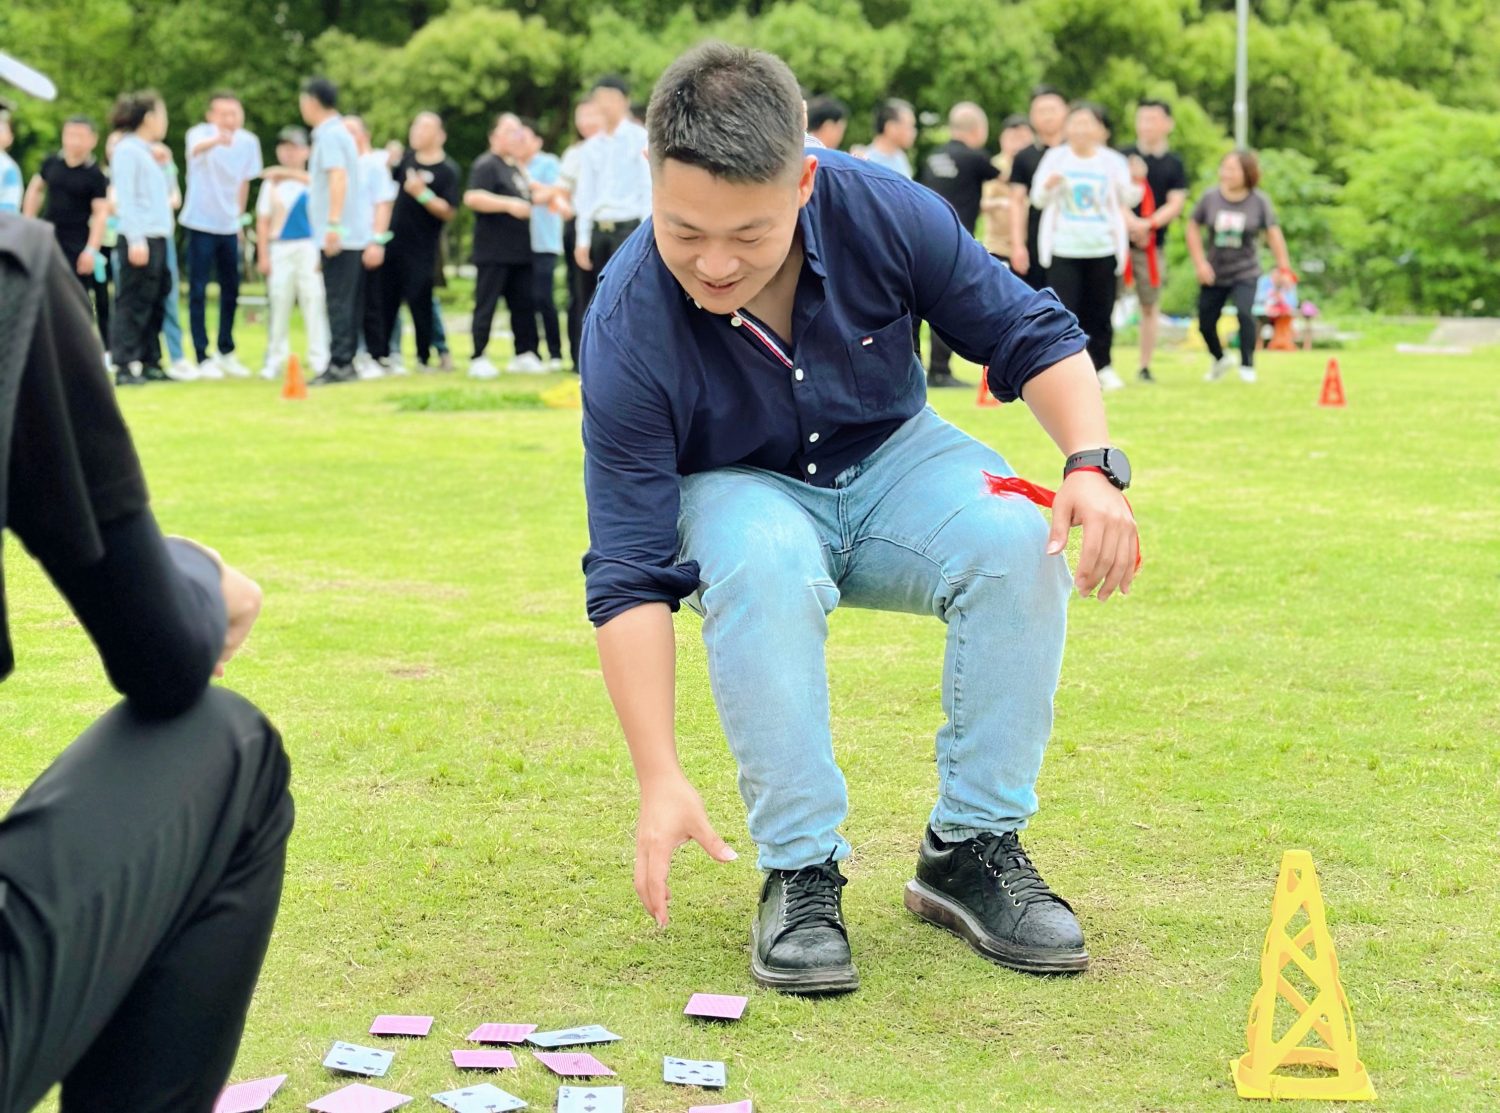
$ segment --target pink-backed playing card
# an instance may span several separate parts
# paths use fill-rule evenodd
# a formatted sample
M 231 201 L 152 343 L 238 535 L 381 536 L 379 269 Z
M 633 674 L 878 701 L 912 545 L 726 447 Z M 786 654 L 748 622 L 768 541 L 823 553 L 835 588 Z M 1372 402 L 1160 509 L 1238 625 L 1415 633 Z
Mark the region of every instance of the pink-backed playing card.
M 283 1075 L 235 1084 L 225 1088 L 213 1108 L 213 1113 L 258 1113 L 262 1111 L 289 1076 Z
M 706 1018 L 728 1020 L 738 1020 L 743 1016 L 749 1000 L 743 996 L 694 993 L 690 999 L 684 1011 L 685 1015 Z
M 751 1101 L 747 1099 L 736 1103 L 707 1106 L 698 1106 L 690 1107 L 688 1113 L 753 1113 Z
M 466 1038 L 472 1042 L 489 1043 L 520 1044 L 537 1029 L 537 1025 L 519 1024 L 486 1023 L 480 1025 Z
M 329 1094 L 308 1104 L 307 1108 L 318 1113 L 387 1113 L 414 1100 L 409 1096 L 357 1083 Z
M 424 1037 L 428 1035 L 435 1019 L 431 1016 L 391 1015 L 381 1015 L 376 1017 L 369 1030 L 370 1035 Z
M 495 1070 L 516 1068 L 517 1064 L 513 1053 L 508 1050 L 469 1050 L 453 1050 L 451 1054 L 456 1068 L 470 1070 Z
M 586 1077 L 615 1076 L 615 1072 L 600 1062 L 594 1055 L 586 1053 L 533 1052 L 534 1057 L 556 1074 L 565 1077 Z

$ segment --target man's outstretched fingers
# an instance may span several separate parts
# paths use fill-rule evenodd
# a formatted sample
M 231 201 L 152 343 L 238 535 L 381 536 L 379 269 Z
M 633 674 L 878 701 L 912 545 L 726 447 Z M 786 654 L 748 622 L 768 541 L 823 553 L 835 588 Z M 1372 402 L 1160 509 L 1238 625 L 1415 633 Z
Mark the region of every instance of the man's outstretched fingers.
M 720 862 L 727 862 L 737 860 L 738 855 L 716 832 L 711 826 L 706 823 L 695 833 L 694 838 L 713 859 Z

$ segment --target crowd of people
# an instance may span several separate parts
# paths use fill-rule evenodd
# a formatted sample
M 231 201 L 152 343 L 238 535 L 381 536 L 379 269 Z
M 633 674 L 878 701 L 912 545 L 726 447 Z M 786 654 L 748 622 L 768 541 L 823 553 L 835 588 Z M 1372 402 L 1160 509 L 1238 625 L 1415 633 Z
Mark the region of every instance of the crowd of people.
M 575 364 L 582 320 L 599 272 L 650 213 L 652 183 L 643 154 L 647 137 L 624 80 L 608 75 L 575 107 L 573 142 L 559 155 L 547 151 L 536 125 L 510 112 L 500 113 L 466 175 L 448 152 L 442 118 L 425 110 L 414 117 L 405 140 L 376 146 L 362 117 L 343 112 L 338 89 L 324 77 L 303 81 L 298 105 L 303 125 L 281 128 L 270 167 L 234 93 L 216 93 L 184 138 L 185 184 L 167 140 L 168 119 L 162 99 L 151 92 L 122 95 L 112 110 L 103 166 L 95 160 L 100 133 L 86 116 L 65 121 L 59 146 L 22 192 L 20 171 L 4 152 L 11 142 L 10 120 L 0 112 L 0 207 L 45 217 L 91 298 L 117 384 L 249 376 L 235 341 L 242 270 L 249 251 L 266 285 L 270 337 L 261 374 L 276 379 L 290 355 L 293 309 L 304 318 L 307 364 L 317 385 L 407 373 L 402 354 L 402 308 L 410 318 L 418 368 L 455 369 L 437 293 L 448 272 L 447 228 L 463 207 L 473 212 L 472 378 L 493 379 L 501 372 L 487 353 L 502 299 L 513 339 L 512 373 L 547 373 Z M 1169 103 L 1148 98 L 1135 110 L 1134 143 L 1114 149 L 1110 119 L 1102 106 L 1039 85 L 1026 113 L 1005 117 L 994 156 L 989 150 L 989 116 L 980 105 L 962 101 L 948 112 L 948 140 L 913 166 L 919 120 L 912 104 L 894 97 L 875 107 L 872 141 L 850 153 L 934 189 L 954 207 L 966 229 L 1034 289 L 1050 287 L 1082 323 L 1103 390 L 1126 385 L 1114 366 L 1113 321 L 1117 298 L 1132 290 L 1140 308 L 1139 382 L 1152 383 L 1169 228 L 1188 210 L 1189 174 L 1170 142 L 1174 121 Z M 1253 382 L 1261 236 L 1276 258 L 1275 284 L 1294 281 L 1287 249 L 1252 151 L 1235 150 L 1223 158 L 1217 183 L 1190 210 L 1185 239 L 1200 283 L 1199 328 L 1212 359 L 1207 379 L 1234 371 Z M 843 146 L 851 109 L 825 94 L 805 101 L 808 142 L 835 150 Z M 969 386 L 953 375 L 949 341 L 929 326 L 928 386 Z M 184 347 L 177 228 L 186 244 L 190 352 Z M 1219 332 L 1219 317 L 1231 302 L 1239 320 L 1238 351 L 1227 356 Z M 220 292 L 216 337 L 207 334 L 209 282 Z M 558 266 L 565 269 L 565 309 L 557 304 Z M 922 321 L 914 318 L 913 347 L 922 355 Z

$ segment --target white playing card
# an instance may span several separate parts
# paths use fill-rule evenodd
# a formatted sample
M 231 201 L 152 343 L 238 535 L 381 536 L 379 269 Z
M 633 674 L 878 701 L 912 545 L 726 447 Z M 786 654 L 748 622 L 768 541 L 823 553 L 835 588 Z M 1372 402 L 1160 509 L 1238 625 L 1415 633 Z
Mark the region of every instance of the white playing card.
M 322 1065 L 332 1070 L 370 1077 L 384 1077 L 389 1069 L 395 1053 L 337 1041 Z
M 727 1084 L 727 1071 L 724 1063 L 711 1061 L 696 1061 L 665 1057 L 664 1062 L 664 1081 L 680 1085 L 714 1088 L 724 1088 Z
M 624 1113 L 624 1087 L 595 1087 L 563 1086 L 558 1090 L 557 1113 Z
M 526 1102 L 491 1084 L 486 1083 L 453 1091 L 431 1095 L 436 1101 L 457 1113 L 508 1113 L 526 1108 Z
M 618 1041 L 621 1037 L 598 1025 L 589 1025 L 570 1029 L 530 1034 L 528 1042 L 535 1046 L 547 1048 L 556 1048 L 604 1043 Z

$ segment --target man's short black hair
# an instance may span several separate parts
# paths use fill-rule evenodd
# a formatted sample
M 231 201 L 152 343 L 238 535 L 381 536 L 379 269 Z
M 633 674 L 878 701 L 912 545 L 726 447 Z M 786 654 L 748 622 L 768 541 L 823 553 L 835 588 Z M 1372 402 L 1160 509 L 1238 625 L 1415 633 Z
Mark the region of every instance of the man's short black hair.
M 598 78 L 592 85 L 592 91 L 597 91 L 601 89 L 611 89 L 619 92 L 628 99 L 630 94 L 630 84 L 623 76 L 616 74 L 607 74 Z
M 1138 109 L 1149 108 L 1159 108 L 1169 119 L 1173 115 L 1170 103 L 1162 99 L 1148 98 L 1140 101 L 1138 105 Z
M 232 101 L 238 104 L 242 103 L 240 98 L 235 92 L 220 89 L 211 93 L 208 99 L 208 103 L 210 107 L 217 102 L 224 100 Z
M 815 132 L 825 124 L 847 120 L 851 112 L 847 104 L 836 97 L 829 95 L 819 95 L 807 101 L 807 123 L 809 131 Z
M 1023 127 L 1030 128 L 1031 124 L 1029 118 L 1024 114 L 1014 113 L 1004 118 L 1000 129 L 1003 131 L 1018 127 Z
M 337 107 L 338 101 L 338 93 L 337 86 L 328 78 L 321 76 L 314 76 L 305 79 L 301 84 L 300 93 L 311 97 L 326 109 L 333 109 Z
M 778 180 L 800 161 L 803 149 L 802 100 L 798 82 L 784 62 L 772 54 L 711 40 L 689 50 L 673 62 L 657 83 L 646 114 L 651 160 L 656 168 L 669 159 L 699 167 L 727 181 L 764 183 Z
M 97 125 L 93 118 L 87 115 L 79 114 L 70 116 L 64 120 L 63 126 L 78 125 L 86 127 L 97 134 Z
M 915 119 L 915 112 L 913 106 L 907 101 L 897 98 L 891 98 L 883 102 L 877 107 L 874 118 L 874 134 L 879 137 L 884 131 L 888 124 L 897 120 L 905 113 L 910 113 Z
M 1079 112 L 1086 112 L 1094 116 L 1097 121 L 1107 130 L 1112 130 L 1112 123 L 1107 110 L 1098 102 L 1086 99 L 1077 99 L 1069 105 L 1069 115 Z
M 1044 83 L 1034 86 L 1031 90 L 1028 103 L 1033 103 L 1040 98 L 1051 96 L 1067 101 L 1066 97 L 1059 88 L 1053 85 Z

